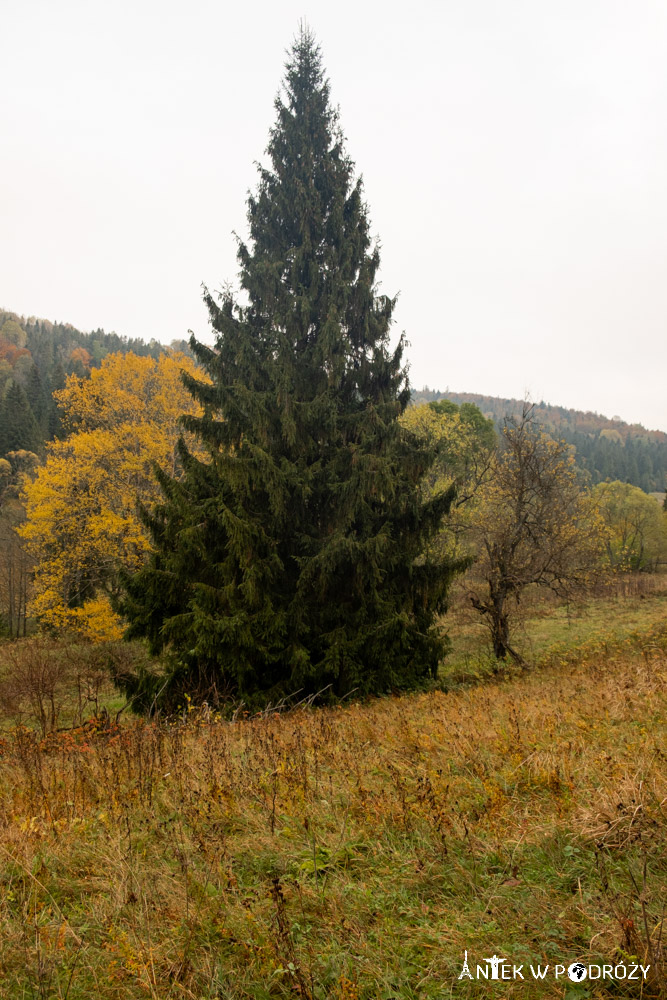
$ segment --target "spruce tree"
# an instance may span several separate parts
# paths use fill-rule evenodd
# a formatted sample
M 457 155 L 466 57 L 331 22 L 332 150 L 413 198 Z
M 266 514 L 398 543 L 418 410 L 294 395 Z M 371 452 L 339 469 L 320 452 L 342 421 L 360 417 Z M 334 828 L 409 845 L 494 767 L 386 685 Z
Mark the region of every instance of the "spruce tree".
M 247 305 L 236 302 L 231 292 L 204 295 L 217 341 L 212 348 L 191 339 L 191 348 L 212 384 L 185 376 L 185 383 L 203 408 L 203 416 L 182 421 L 209 453 L 201 462 L 181 442 L 182 479 L 159 475 L 165 502 L 146 516 L 155 550 L 146 568 L 128 582 L 122 607 L 130 623 L 129 637 L 147 636 L 154 653 L 167 653 L 170 666 L 161 697 L 172 705 L 185 691 L 194 699 L 216 701 L 228 696 L 258 705 L 295 692 L 366 693 L 411 688 L 434 676 L 446 642 L 437 623 L 456 564 L 430 561 L 422 554 L 452 502 L 451 492 L 425 502 L 419 484 L 435 456 L 410 438 L 397 422 L 411 395 L 403 363 L 403 338 L 393 350 L 388 339 L 395 300 L 377 292 L 379 252 L 372 244 L 360 180 L 355 180 L 312 33 L 303 28 L 292 47 L 267 151 L 271 166 L 261 168 L 257 193 L 248 199 L 249 243 L 239 245 L 240 278 Z
M 39 451 L 43 443 L 43 439 L 24 389 L 18 382 L 13 381 L 7 390 L 0 409 L 0 457 L 12 451 L 26 450 L 35 453 Z
M 25 387 L 26 396 L 40 432 L 42 438 L 46 437 L 47 431 L 47 420 L 49 399 L 45 390 L 37 365 L 33 362 L 30 368 L 28 375 L 27 383 Z
M 66 380 L 66 376 L 62 362 L 57 362 L 51 372 L 48 381 L 48 407 L 47 411 L 48 433 L 48 438 L 62 438 L 65 434 L 60 410 L 56 400 L 53 394 L 65 387 Z

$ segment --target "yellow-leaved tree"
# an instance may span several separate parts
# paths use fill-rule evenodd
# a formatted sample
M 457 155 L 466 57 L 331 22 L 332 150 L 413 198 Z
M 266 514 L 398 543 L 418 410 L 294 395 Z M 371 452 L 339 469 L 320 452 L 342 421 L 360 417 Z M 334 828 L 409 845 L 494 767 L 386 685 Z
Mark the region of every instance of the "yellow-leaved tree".
M 469 538 L 470 520 L 479 494 L 491 472 L 496 443 L 496 435 L 492 421 L 484 416 L 477 406 L 471 403 L 456 404 L 446 399 L 442 399 L 417 406 L 409 406 L 400 419 L 401 424 L 423 445 L 428 445 L 436 452 L 436 458 L 422 484 L 422 490 L 428 498 L 451 489 L 456 490 L 449 513 L 438 535 L 430 544 L 432 548 L 444 549 L 450 557 L 460 559 L 471 555 L 473 548 Z
M 181 382 L 181 370 L 202 378 L 193 361 L 181 354 L 165 354 L 157 360 L 130 354 L 110 354 L 88 379 L 71 376 L 56 397 L 63 411 L 63 424 L 70 433 L 66 439 L 48 444 L 46 461 L 32 480 L 25 480 L 24 492 L 27 520 L 21 531 L 36 566 L 31 612 L 44 628 L 71 631 L 94 641 L 114 640 L 122 636 L 122 622 L 110 604 L 119 586 L 119 570 L 137 571 L 149 550 L 148 534 L 138 514 L 138 504 L 150 506 L 162 496 L 153 471 L 154 463 L 173 476 L 178 474 L 179 417 L 184 414 L 198 415 L 200 409 Z M 190 451 L 198 451 L 189 440 Z
M 667 561 L 667 517 L 654 497 L 647 494 L 637 486 L 619 481 L 599 483 L 594 490 L 594 495 L 600 506 L 608 531 L 606 550 L 609 567 L 615 571 L 656 571 L 660 563 Z

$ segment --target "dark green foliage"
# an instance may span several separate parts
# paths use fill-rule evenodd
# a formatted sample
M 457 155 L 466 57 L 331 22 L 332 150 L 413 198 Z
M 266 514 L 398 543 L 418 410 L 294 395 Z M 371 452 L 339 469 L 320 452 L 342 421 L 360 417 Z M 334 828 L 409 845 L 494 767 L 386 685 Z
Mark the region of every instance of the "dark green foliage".
M 42 438 L 46 437 L 48 432 L 48 414 L 51 402 L 48 388 L 44 385 L 37 366 L 33 362 L 29 371 L 25 390 L 28 401 Z
M 129 582 L 123 609 L 131 623 L 129 636 L 148 636 L 153 653 L 169 652 L 172 665 L 162 699 L 173 706 L 183 693 L 213 702 L 229 696 L 257 705 L 295 692 L 368 693 L 415 686 L 434 676 L 446 645 L 435 620 L 445 608 L 447 586 L 458 565 L 429 563 L 419 556 L 452 502 L 450 492 L 424 503 L 417 486 L 435 457 L 409 440 L 397 421 L 411 395 L 402 365 L 403 340 L 393 351 L 388 342 L 394 300 L 377 293 L 378 249 L 372 246 L 360 181 L 355 181 L 322 72 L 319 52 L 307 30 L 295 41 L 268 148 L 271 168 L 261 168 L 258 191 L 248 202 L 250 243 L 240 245 L 241 281 L 249 305 L 237 305 L 228 292 L 218 299 L 204 293 L 217 341 L 213 350 L 191 339 L 192 350 L 212 380 L 212 386 L 188 377 L 185 383 L 204 408 L 204 417 L 182 419 L 210 454 L 205 462 L 180 448 L 185 474 L 181 482 L 160 475 L 165 501 L 147 518 L 156 548 L 149 565 Z
M 59 362 L 53 367 L 49 383 L 50 399 L 50 404 L 48 412 L 48 437 L 51 439 L 56 438 L 60 438 L 65 436 L 60 409 L 56 404 L 56 400 L 53 398 L 53 394 L 65 387 L 66 377 L 63 365 Z
M 21 451 L 38 452 L 42 445 L 42 435 L 31 409 L 26 393 L 22 386 L 13 380 L 7 389 L 0 408 L 0 457 L 12 451 Z

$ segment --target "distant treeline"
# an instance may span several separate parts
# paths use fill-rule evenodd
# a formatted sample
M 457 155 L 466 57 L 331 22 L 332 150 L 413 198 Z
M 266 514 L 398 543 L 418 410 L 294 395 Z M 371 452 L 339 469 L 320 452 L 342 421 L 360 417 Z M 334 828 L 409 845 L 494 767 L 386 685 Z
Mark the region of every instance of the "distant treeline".
M 0 458 L 10 452 L 23 450 L 42 455 L 46 441 L 62 436 L 63 431 L 54 392 L 64 387 L 66 377 L 72 373 L 84 377 L 109 354 L 119 352 L 157 358 L 166 348 L 155 340 L 131 339 L 99 329 L 84 334 L 70 324 L 20 316 L 10 311 L 0 310 Z M 619 480 L 631 483 L 648 492 L 664 491 L 667 478 L 667 433 L 647 430 L 640 425 L 630 425 L 620 420 L 539 402 L 535 407 L 536 416 L 549 432 L 575 446 L 577 464 L 589 473 L 593 483 L 609 480 Z M 459 405 L 464 402 L 475 404 L 499 426 L 507 415 L 519 415 L 524 401 L 466 393 L 441 392 L 425 388 L 412 394 L 416 403 L 446 398 Z M 171 342 L 171 348 L 189 354 L 189 344 L 184 340 Z
M 535 415 L 548 433 L 574 446 L 578 466 L 589 473 L 593 484 L 609 480 L 618 480 L 638 486 L 646 492 L 664 492 L 667 478 L 667 433 L 660 431 L 650 431 L 638 424 L 628 424 L 616 417 L 610 419 L 592 412 L 586 412 L 548 404 L 543 401 L 535 405 Z M 476 404 L 482 412 L 500 427 L 506 416 L 519 416 L 524 405 L 522 400 L 501 398 L 470 393 L 441 392 L 425 388 L 412 394 L 416 403 L 446 398 L 457 404 L 468 402 Z
M 63 387 L 67 376 L 74 373 L 84 378 L 91 369 L 99 366 L 106 355 L 117 352 L 157 358 L 166 348 L 153 339 L 148 342 L 138 338 L 130 339 L 98 329 L 90 333 L 83 333 L 71 325 L 33 318 L 26 318 L 5 310 L 0 310 L 0 457 L 10 452 L 24 450 L 39 454 L 43 452 L 45 442 L 62 434 L 59 412 L 53 393 Z M 180 350 L 189 350 L 184 340 L 171 345 Z

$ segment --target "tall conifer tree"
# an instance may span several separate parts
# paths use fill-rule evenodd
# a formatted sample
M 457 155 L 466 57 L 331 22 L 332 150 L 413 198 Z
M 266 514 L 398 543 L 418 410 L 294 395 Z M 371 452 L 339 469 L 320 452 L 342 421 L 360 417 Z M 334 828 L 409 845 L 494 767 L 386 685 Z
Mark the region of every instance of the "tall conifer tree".
M 203 418 L 183 417 L 183 424 L 208 449 L 208 461 L 199 461 L 181 445 L 184 476 L 179 480 L 160 476 L 165 501 L 147 516 L 155 551 L 146 568 L 128 582 L 123 609 L 130 622 L 129 636 L 148 636 L 153 652 L 168 652 L 171 672 L 162 696 L 173 702 L 183 692 L 208 701 L 230 696 L 255 704 L 297 691 L 374 692 L 411 687 L 434 675 L 445 644 L 436 622 L 445 605 L 447 586 L 458 565 L 431 562 L 421 554 L 453 500 L 449 493 L 425 502 L 419 485 L 434 456 L 408 438 L 396 420 L 409 402 L 409 385 L 402 365 L 403 341 L 392 351 L 389 336 L 394 300 L 377 292 L 378 249 L 372 245 L 360 179 L 355 181 L 312 33 L 303 28 L 292 47 L 268 148 L 270 166 L 261 168 L 257 193 L 248 200 L 249 244 L 239 244 L 240 278 L 248 305 L 239 305 L 228 291 L 218 298 L 204 292 L 217 342 L 212 349 L 191 338 L 191 347 L 212 383 L 185 377 L 186 386 L 205 408 Z
M 13 381 L 9 387 L 0 408 L 0 457 L 11 451 L 26 450 L 34 453 L 40 450 L 42 445 L 42 436 L 24 389 L 18 382 Z

